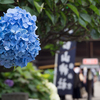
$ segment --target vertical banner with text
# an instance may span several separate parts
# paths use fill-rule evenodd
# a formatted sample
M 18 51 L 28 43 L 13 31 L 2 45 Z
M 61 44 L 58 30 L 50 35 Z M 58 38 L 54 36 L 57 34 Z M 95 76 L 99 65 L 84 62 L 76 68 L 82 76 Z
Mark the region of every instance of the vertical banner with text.
M 55 61 L 55 65 L 56 65 L 55 69 L 55 73 L 54 82 L 57 87 L 58 91 L 58 93 L 59 95 L 72 94 L 73 86 L 73 71 L 75 60 L 76 45 L 76 42 L 74 41 L 69 41 L 65 43 L 64 44 L 56 54 Z

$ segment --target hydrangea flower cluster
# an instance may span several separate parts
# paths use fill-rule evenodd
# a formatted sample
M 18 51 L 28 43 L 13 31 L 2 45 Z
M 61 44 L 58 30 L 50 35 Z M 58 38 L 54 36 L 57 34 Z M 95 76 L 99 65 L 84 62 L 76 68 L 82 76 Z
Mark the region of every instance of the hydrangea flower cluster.
M 14 81 L 9 79 L 7 79 L 3 82 L 6 84 L 10 87 L 12 87 L 14 85 Z
M 27 63 L 35 59 L 39 52 L 40 49 L 41 51 L 38 35 L 35 34 L 35 32 L 37 28 L 36 23 L 35 24 L 36 20 L 37 20 L 35 15 L 31 16 L 31 14 L 25 10 L 22 9 L 18 7 L 13 8 L 15 9 L 8 9 L 6 14 L 5 12 L 3 17 L 1 17 L 0 24 L 0 65 L 2 65 L 7 68 L 9 68 L 13 66 L 19 66 L 23 67 L 27 65 Z
M 60 98 L 57 92 L 57 88 L 53 83 L 49 82 L 47 81 L 49 80 L 47 80 L 43 82 L 47 87 L 49 89 L 50 93 L 50 100 L 60 100 Z

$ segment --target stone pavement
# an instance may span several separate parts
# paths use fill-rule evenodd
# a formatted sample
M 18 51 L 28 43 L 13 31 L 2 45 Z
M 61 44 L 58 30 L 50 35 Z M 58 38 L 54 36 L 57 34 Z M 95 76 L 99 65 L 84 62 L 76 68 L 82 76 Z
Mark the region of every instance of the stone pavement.
M 94 98 L 93 96 L 92 100 L 100 100 L 100 81 L 98 81 L 94 83 Z M 72 95 L 67 95 L 66 98 L 66 100 L 73 100 L 71 96 Z M 81 100 L 87 100 L 87 98 L 81 98 L 83 99 L 78 99 Z

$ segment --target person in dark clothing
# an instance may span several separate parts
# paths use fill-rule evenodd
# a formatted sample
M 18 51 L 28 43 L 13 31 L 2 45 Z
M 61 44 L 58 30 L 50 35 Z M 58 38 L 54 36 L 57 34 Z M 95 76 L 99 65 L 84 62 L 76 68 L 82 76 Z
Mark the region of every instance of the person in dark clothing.
M 79 100 L 77 99 L 81 98 L 80 88 L 81 86 L 81 82 L 79 78 L 80 67 L 79 69 L 79 67 L 75 67 L 74 70 L 74 77 L 73 90 L 73 100 L 75 99 Z
M 60 95 L 59 94 L 60 100 L 65 100 L 65 96 L 64 95 Z

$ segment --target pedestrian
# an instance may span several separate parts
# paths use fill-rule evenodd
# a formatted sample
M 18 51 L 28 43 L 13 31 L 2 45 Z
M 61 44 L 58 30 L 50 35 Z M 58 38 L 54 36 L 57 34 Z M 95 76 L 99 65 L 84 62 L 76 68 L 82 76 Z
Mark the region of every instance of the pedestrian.
M 96 82 L 96 71 L 93 67 L 92 69 L 90 69 L 92 73 L 92 80 L 91 78 L 92 84 L 92 97 L 94 97 L 94 82 Z M 83 69 L 84 73 L 83 71 L 84 75 L 84 82 L 83 80 L 84 84 L 86 84 L 86 89 L 88 93 L 87 79 L 87 68 L 84 67 Z
M 78 100 L 80 97 L 81 99 L 80 87 L 81 89 L 81 82 L 79 78 L 79 76 L 80 68 L 78 67 L 74 67 L 74 76 L 73 89 L 73 100 L 77 99 Z

